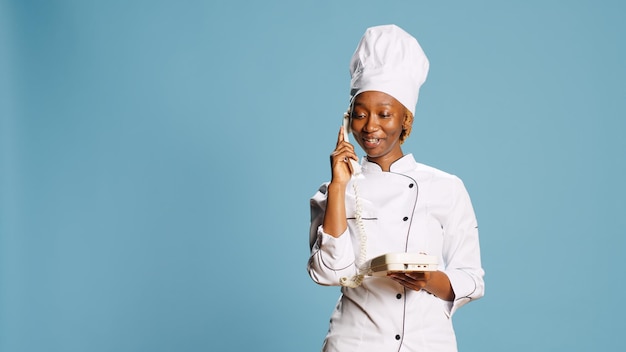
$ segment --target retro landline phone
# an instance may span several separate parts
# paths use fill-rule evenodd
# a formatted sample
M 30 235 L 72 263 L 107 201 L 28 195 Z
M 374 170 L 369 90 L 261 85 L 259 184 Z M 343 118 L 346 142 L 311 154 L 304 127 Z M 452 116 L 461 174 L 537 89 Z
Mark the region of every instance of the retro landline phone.
M 349 142 L 349 135 L 351 131 L 350 124 L 350 119 L 349 114 L 345 111 L 343 118 L 343 126 L 344 140 L 348 142 Z M 352 159 L 349 159 L 350 164 L 350 168 L 353 175 L 354 176 L 360 175 L 362 171 L 361 166 L 358 162 Z
M 355 196 L 356 207 L 355 216 L 360 238 L 360 251 L 356 262 L 359 272 L 351 278 L 343 277 L 339 280 L 342 286 L 354 288 L 360 286 L 365 276 L 386 276 L 391 273 L 398 272 L 414 272 L 437 271 L 438 257 L 421 253 L 412 253 L 404 252 L 384 254 L 366 261 L 367 255 L 366 246 L 367 240 L 364 224 L 361 217 L 362 209 L 358 192 L 357 179 L 363 177 L 361 166 L 357 161 L 350 159 L 350 167 L 353 177 L 352 183 Z M 349 114 L 345 112 L 343 118 L 343 126 L 344 140 L 349 142 L 350 124 Z

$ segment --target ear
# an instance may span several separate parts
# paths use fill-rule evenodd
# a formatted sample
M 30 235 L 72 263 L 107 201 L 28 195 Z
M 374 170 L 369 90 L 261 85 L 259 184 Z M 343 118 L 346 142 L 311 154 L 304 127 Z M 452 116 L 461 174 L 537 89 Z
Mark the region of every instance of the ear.
M 410 131 L 412 127 L 413 121 L 413 114 L 408 110 L 406 110 L 404 120 L 402 126 L 403 130 Z
M 400 137 L 400 141 L 403 143 L 410 134 L 412 129 L 413 118 L 413 114 L 408 110 L 406 110 L 404 120 L 402 124 L 402 128 L 403 130 Z

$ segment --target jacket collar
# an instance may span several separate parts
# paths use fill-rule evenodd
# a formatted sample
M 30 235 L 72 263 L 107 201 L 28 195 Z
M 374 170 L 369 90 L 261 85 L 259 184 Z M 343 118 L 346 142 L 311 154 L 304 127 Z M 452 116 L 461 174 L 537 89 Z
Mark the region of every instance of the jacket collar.
M 401 158 L 395 161 L 390 167 L 390 172 L 399 173 L 405 173 L 414 170 L 418 165 L 411 153 L 405 155 Z M 383 172 L 380 166 L 377 164 L 368 160 L 367 157 L 363 157 L 362 166 L 364 172 L 368 173 L 372 173 Z

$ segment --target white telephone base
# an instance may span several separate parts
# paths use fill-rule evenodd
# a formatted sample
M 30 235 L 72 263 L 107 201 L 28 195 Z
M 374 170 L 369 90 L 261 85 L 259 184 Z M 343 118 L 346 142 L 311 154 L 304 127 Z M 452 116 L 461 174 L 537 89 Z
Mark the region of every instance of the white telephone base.
M 390 273 L 397 272 L 415 272 L 436 271 L 438 264 L 438 258 L 435 256 L 418 253 L 409 253 L 404 252 L 400 253 L 389 253 L 373 258 L 366 263 L 366 275 L 371 276 L 386 276 Z

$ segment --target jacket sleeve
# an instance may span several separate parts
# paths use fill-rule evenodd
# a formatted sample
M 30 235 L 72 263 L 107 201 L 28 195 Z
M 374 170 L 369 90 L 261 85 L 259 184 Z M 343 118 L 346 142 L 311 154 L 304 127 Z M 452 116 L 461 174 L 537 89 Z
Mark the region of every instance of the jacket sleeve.
M 311 213 L 310 236 L 309 242 L 311 254 L 307 266 L 308 272 L 313 281 L 321 285 L 334 286 L 339 285 L 340 278 L 345 277 L 351 277 L 356 274 L 355 255 L 349 229 L 348 229 L 340 236 L 336 238 L 324 232 L 322 224 L 326 207 L 326 196 L 328 183 L 322 185 L 318 191 L 310 200 Z
M 484 272 L 481 263 L 477 222 L 470 198 L 461 180 L 455 177 L 452 189 L 451 210 L 444 226 L 443 258 L 446 265 L 445 272 L 449 278 L 455 294 L 455 299 L 450 308 L 450 317 L 459 308 L 470 301 L 480 298 L 484 295 Z

